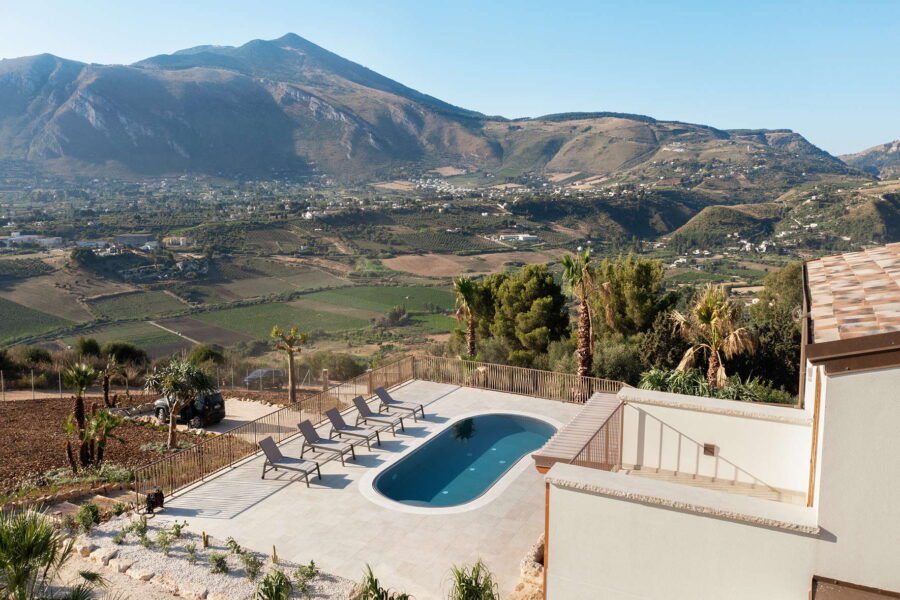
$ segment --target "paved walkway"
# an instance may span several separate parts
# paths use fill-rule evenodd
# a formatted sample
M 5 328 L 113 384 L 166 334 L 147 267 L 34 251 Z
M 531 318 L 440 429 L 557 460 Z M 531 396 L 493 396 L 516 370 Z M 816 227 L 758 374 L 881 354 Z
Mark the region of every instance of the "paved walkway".
M 383 446 L 368 453 L 364 445 L 357 449 L 357 461 L 348 461 L 345 468 L 334 460 L 322 465 L 322 481 L 313 479 L 309 489 L 290 474 L 272 473 L 264 480 L 260 479 L 262 460 L 258 456 L 212 480 L 179 494 L 166 503 L 165 518 L 187 519 L 193 531 L 203 530 L 221 539 L 232 536 L 244 546 L 268 553 L 276 545 L 279 556 L 298 562 L 313 560 L 325 571 L 357 581 L 369 563 L 385 585 L 411 593 L 419 600 L 446 597 L 450 567 L 483 559 L 498 578 L 503 596 L 509 594 L 518 582 L 519 563 L 543 531 L 544 481 L 527 456 L 510 470 L 500 484 L 501 494 L 481 508 L 455 514 L 428 515 L 407 513 L 369 500 L 360 490 L 359 480 L 374 468 L 417 445 L 454 416 L 475 412 L 523 411 L 565 424 L 577 413 L 581 406 L 521 396 L 416 380 L 393 392 L 399 400 L 414 400 L 426 403 L 427 420 L 415 424 L 410 420 L 404 435 L 383 434 Z M 299 440 L 291 440 L 281 446 L 284 455 L 299 456 Z
M 239 400 L 235 398 L 225 398 L 226 417 L 220 422 L 205 428 L 209 431 L 222 433 L 250 421 L 260 418 L 277 410 L 282 407 L 268 405 L 257 402 Z

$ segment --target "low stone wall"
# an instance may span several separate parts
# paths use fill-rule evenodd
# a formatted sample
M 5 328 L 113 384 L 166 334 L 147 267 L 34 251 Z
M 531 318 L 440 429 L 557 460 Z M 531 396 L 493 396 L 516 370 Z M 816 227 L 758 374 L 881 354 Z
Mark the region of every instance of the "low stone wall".
M 537 542 L 530 548 L 520 564 L 520 581 L 509 600 L 539 600 L 543 598 L 544 567 L 544 538 L 542 534 Z

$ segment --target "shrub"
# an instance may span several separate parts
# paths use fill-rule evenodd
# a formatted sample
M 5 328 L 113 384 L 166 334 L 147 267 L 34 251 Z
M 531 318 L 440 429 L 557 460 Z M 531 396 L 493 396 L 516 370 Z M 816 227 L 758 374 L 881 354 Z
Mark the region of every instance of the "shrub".
M 232 537 L 228 537 L 226 540 L 226 546 L 232 554 L 242 554 L 243 550 L 239 543 Z
M 165 556 L 168 556 L 172 545 L 174 541 L 174 538 L 170 532 L 164 529 L 157 530 L 156 539 L 157 543 Z
M 258 577 L 261 571 L 263 563 L 261 559 L 251 552 L 245 552 L 239 555 L 242 562 L 248 579 L 251 581 L 255 581 Z
M 147 535 L 148 529 L 147 517 L 142 514 L 140 518 L 132 522 L 129 529 L 139 537 L 144 537 Z
M 382 587 L 379 581 L 372 571 L 371 567 L 367 565 L 367 571 L 359 587 L 354 600 L 413 600 L 409 594 L 391 591 Z
M 311 589 L 308 583 L 320 573 L 313 560 L 307 565 L 302 565 L 297 568 L 294 573 L 294 578 L 296 582 L 296 586 L 295 590 L 301 597 L 308 598 L 311 596 Z
M 602 339 L 595 344 L 593 373 L 596 377 L 621 381 L 631 384 L 638 383 L 643 369 L 637 338 L 625 339 L 618 339 L 610 337 Z
M 176 521 L 170 526 L 170 531 L 173 537 L 177 539 L 181 538 L 184 528 L 188 526 L 188 522 L 186 521 L 180 523 Z
M 470 568 L 464 567 L 453 567 L 451 571 L 452 585 L 448 600 L 499 600 L 498 586 L 492 575 L 483 562 L 479 560 Z
M 197 548 L 196 543 L 190 542 L 184 546 L 185 551 L 187 560 L 189 564 L 195 564 L 198 558 L 196 550 Z
M 128 504 L 124 502 L 120 501 L 115 501 L 111 506 L 109 512 L 114 516 L 118 516 L 122 514 L 128 510 Z
M 782 389 L 776 389 L 766 385 L 756 378 L 743 380 L 737 375 L 730 377 L 726 386 L 721 388 L 711 388 L 704 375 L 699 369 L 673 370 L 651 369 L 642 375 L 639 388 L 689 395 L 710 397 L 750 402 L 762 402 L 784 404 L 793 404 L 797 402 L 794 395 Z
M 211 552 L 208 557 L 211 567 L 210 569 L 211 573 L 216 573 L 227 574 L 229 571 L 229 567 L 227 561 L 227 557 L 225 554 L 216 552 Z
M 100 522 L 100 511 L 98 506 L 93 503 L 89 502 L 80 506 L 75 516 L 75 518 L 82 532 L 90 532 L 94 525 Z
M 290 579 L 281 571 L 277 569 L 273 569 L 261 580 L 257 588 L 256 595 L 256 600 L 288 600 L 293 592 L 293 586 Z
M 123 528 L 117 532 L 113 537 L 111 541 L 116 545 L 121 545 L 125 541 L 128 532 L 126 528 Z

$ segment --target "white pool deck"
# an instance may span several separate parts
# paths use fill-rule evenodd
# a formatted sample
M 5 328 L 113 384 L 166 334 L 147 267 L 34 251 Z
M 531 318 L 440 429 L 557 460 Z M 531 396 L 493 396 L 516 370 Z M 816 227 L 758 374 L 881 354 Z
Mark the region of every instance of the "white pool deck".
M 469 564 L 481 557 L 499 580 L 501 594 L 507 595 L 518 582 L 520 561 L 543 532 L 544 504 L 544 482 L 528 454 L 506 473 L 491 492 L 492 500 L 476 502 L 478 507 L 449 514 L 419 514 L 372 498 L 371 473 L 416 447 L 456 417 L 476 413 L 512 411 L 524 413 L 566 425 L 582 407 L 561 402 L 424 381 L 412 381 L 391 391 L 398 400 L 424 402 L 427 419 L 416 423 L 406 418 L 406 433 L 382 433 L 382 447 L 357 446 L 357 460 L 343 466 L 334 459 L 322 464 L 322 481 L 312 478 L 309 490 L 295 473 L 271 472 L 261 480 L 262 457 L 253 457 L 215 478 L 184 491 L 168 501 L 162 519 L 188 519 L 190 530 L 204 531 L 220 539 L 231 536 L 247 548 L 270 553 L 274 544 L 280 558 L 301 562 L 313 561 L 325 571 L 358 581 L 369 563 L 384 585 L 413 594 L 419 600 L 446 597 L 451 566 Z M 300 440 L 295 437 L 281 445 L 284 455 L 299 456 Z

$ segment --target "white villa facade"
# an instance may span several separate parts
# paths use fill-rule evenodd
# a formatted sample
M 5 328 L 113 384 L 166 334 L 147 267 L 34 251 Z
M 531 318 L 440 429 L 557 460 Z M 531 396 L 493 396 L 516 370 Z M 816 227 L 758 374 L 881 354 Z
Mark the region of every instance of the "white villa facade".
M 606 599 L 686 600 L 755 599 L 844 599 L 871 600 L 900 596 L 900 268 L 900 243 L 810 262 L 805 271 L 805 311 L 801 408 L 752 404 L 624 388 L 617 394 L 618 407 L 609 411 L 610 434 L 585 440 L 582 453 L 567 460 L 563 451 L 553 458 L 553 440 L 534 458 L 539 470 L 546 472 L 545 597 L 551 600 Z M 584 434 L 570 427 L 558 433 L 557 448 Z M 584 450 L 593 446 L 594 458 L 585 461 Z

